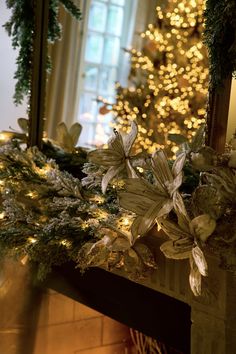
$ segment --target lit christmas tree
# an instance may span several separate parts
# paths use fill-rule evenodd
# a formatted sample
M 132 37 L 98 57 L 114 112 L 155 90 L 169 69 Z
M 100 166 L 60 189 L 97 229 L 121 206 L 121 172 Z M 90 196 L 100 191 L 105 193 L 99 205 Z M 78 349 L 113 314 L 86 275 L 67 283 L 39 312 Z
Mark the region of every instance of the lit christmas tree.
M 165 148 L 170 157 L 178 148 L 173 140 L 175 136 L 170 134 L 180 134 L 191 139 L 195 132 L 204 121 L 206 110 L 206 101 L 208 89 L 208 63 L 206 49 L 202 43 L 204 0 L 169 0 L 164 7 L 157 6 L 157 17 L 156 24 L 150 24 L 145 33 L 140 34 L 144 41 L 144 46 L 142 52 L 133 49 L 129 51 L 131 55 L 131 69 L 128 88 L 124 88 L 117 84 L 117 102 L 111 107 L 115 117 L 115 127 L 121 131 L 126 131 L 132 119 L 137 121 L 139 129 L 139 134 L 135 147 L 137 152 L 145 150 L 150 153 L 159 148 Z

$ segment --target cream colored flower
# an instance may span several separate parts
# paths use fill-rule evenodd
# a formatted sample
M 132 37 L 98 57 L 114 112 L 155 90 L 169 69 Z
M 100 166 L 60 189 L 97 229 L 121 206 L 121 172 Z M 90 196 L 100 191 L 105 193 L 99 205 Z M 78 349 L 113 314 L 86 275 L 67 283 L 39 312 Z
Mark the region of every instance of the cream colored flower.
M 122 171 L 126 170 L 128 177 L 134 178 L 138 176 L 131 164 L 130 159 L 131 158 L 130 153 L 133 144 L 136 138 L 138 132 L 138 128 L 136 122 L 132 122 L 131 126 L 131 130 L 129 134 L 122 135 L 122 134 L 116 131 L 114 132 L 114 136 L 109 140 L 107 149 L 99 149 L 92 151 L 88 154 L 90 161 L 94 163 L 108 168 L 108 170 L 103 177 L 102 182 L 102 191 L 104 194 L 110 181 Z
M 187 217 L 182 217 L 182 227 L 172 221 L 163 218 L 158 223 L 165 233 L 169 236 L 170 240 L 163 243 L 160 248 L 167 258 L 178 259 L 189 259 L 191 269 L 189 279 L 191 289 L 195 295 L 200 295 L 201 287 L 201 276 L 207 276 L 207 263 L 204 255 L 198 244 L 199 240 L 204 240 L 212 234 L 216 226 L 215 221 L 205 214 L 192 219 L 192 221 Z
M 182 204 L 182 198 L 179 193 L 178 189 L 182 182 L 182 170 L 185 160 L 185 154 L 179 155 L 175 161 L 171 169 L 169 166 L 165 153 L 161 150 L 155 152 L 152 158 L 152 167 L 155 179 L 155 185 L 152 185 L 143 179 L 137 179 L 127 180 L 125 187 L 126 191 L 119 193 L 119 202 L 122 207 L 128 210 L 130 210 L 137 214 L 137 217 L 132 226 L 132 233 L 135 238 L 140 235 L 144 235 L 149 230 L 150 230 L 155 223 L 157 219 L 167 215 L 173 208 L 178 209 Z
M 69 130 L 64 122 L 63 122 L 58 125 L 56 130 L 57 134 L 57 138 L 56 139 L 60 147 L 69 152 L 70 152 L 74 151 L 79 138 L 82 130 L 82 128 L 81 124 L 77 123 L 75 123 L 71 126 Z

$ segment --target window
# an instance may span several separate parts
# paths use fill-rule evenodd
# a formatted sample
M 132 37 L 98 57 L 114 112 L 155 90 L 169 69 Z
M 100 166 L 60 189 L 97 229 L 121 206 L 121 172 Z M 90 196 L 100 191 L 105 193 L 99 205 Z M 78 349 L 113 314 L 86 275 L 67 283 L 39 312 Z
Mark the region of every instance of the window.
M 97 97 L 102 97 L 112 104 L 115 100 L 115 81 L 122 81 L 125 85 L 123 77 L 128 73 L 127 64 L 129 61 L 128 55 L 121 49 L 130 46 L 135 19 L 136 1 L 132 0 L 92 0 L 90 1 L 85 1 L 83 37 L 79 74 L 79 88 L 78 111 L 77 119 L 83 126 L 83 130 L 80 142 L 81 145 L 99 145 L 105 143 L 110 133 L 110 123 L 112 119 L 112 113 L 104 115 L 99 114 L 99 109 L 102 104 L 98 102 Z

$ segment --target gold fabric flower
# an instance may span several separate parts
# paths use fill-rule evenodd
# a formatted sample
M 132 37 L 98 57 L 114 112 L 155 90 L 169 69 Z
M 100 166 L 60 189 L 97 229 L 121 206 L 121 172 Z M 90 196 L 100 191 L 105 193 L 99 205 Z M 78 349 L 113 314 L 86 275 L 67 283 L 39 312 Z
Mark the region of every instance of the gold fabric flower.
M 137 177 L 136 172 L 132 166 L 130 160 L 130 151 L 138 133 L 138 128 L 136 123 L 132 121 L 130 133 L 122 135 L 122 134 L 115 130 L 114 132 L 114 136 L 109 140 L 107 149 L 99 149 L 92 151 L 88 154 L 89 159 L 91 162 L 108 168 L 108 170 L 102 179 L 102 191 L 104 194 L 110 181 L 121 172 L 126 169 L 127 176 L 132 178 Z
M 69 152 L 73 152 L 74 151 L 79 138 L 82 130 L 82 126 L 78 122 L 73 124 L 70 128 L 71 129 L 68 129 L 65 123 L 61 122 L 57 127 L 56 131 L 57 135 L 56 139 L 60 147 L 62 147 L 65 151 Z
M 162 244 L 160 248 L 161 250 L 167 258 L 176 259 L 190 259 L 190 269 L 191 267 L 189 278 L 190 286 L 194 294 L 197 296 L 201 294 L 201 276 L 207 276 L 207 263 L 204 255 L 198 244 L 200 240 L 204 240 L 212 234 L 216 226 L 215 220 L 209 217 L 209 215 L 203 214 L 190 221 L 187 215 L 182 217 L 182 226 L 178 225 L 172 221 L 163 218 L 159 222 L 160 226 L 170 239 Z
M 152 157 L 152 168 L 156 184 L 152 185 L 143 179 L 128 179 L 125 187 L 126 191 L 119 193 L 119 202 L 122 207 L 128 210 L 130 210 L 137 214 L 137 217 L 132 226 L 132 233 L 135 238 L 140 235 L 144 235 L 149 230 L 153 227 L 157 219 L 166 215 L 171 211 L 173 207 L 178 210 L 181 209 L 182 204 L 183 204 L 181 195 L 179 194 L 178 189 L 182 182 L 182 170 L 185 160 L 185 154 L 180 154 L 176 159 L 171 169 L 169 166 L 166 155 L 163 150 L 157 150 Z

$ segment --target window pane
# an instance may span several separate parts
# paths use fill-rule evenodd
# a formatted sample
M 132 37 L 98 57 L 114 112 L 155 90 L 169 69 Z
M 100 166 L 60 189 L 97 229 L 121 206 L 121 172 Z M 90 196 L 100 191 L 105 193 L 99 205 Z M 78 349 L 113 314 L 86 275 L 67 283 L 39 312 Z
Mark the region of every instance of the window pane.
M 109 8 L 108 17 L 107 28 L 107 32 L 120 36 L 121 34 L 123 19 L 123 8 L 115 6 L 110 6 Z
M 95 121 L 97 114 L 97 107 L 98 105 L 96 99 L 96 95 L 85 92 L 81 97 L 80 102 L 80 108 L 79 106 L 80 114 L 80 119 L 83 123 L 84 122 L 90 123 Z
M 95 128 L 93 124 L 91 124 L 83 123 L 83 127 L 79 141 L 79 145 L 86 146 L 90 145 L 91 146 L 93 140 L 94 134 L 94 128 Z
M 94 144 L 97 146 L 102 145 L 107 142 L 109 138 L 109 136 L 110 130 L 108 134 L 107 133 L 107 126 L 98 122 L 95 129 L 94 140 Z
M 110 1 L 114 4 L 123 6 L 125 2 L 125 0 L 112 0 Z
M 85 79 L 84 86 L 85 84 L 85 89 L 96 91 L 97 90 L 98 74 L 98 68 L 91 65 L 86 65 L 85 68 L 85 74 L 84 72 Z
M 90 62 L 99 63 L 97 64 L 101 63 L 103 50 L 103 42 L 104 40 L 102 35 L 96 34 L 88 34 L 86 43 L 85 56 L 85 60 Z
M 104 95 L 111 94 L 109 95 L 115 94 L 115 83 L 117 76 L 117 70 L 114 68 L 103 68 L 103 70 L 101 70 L 99 81 L 99 89 L 103 95 Z
M 89 18 L 88 28 L 91 30 L 102 32 L 106 31 L 105 30 L 106 23 L 107 9 L 107 5 L 100 2 L 93 1 L 90 7 Z
M 111 65 L 117 65 L 119 57 L 120 42 L 119 38 L 113 37 L 109 37 L 105 38 L 105 45 L 104 49 L 103 58 L 104 64 Z

